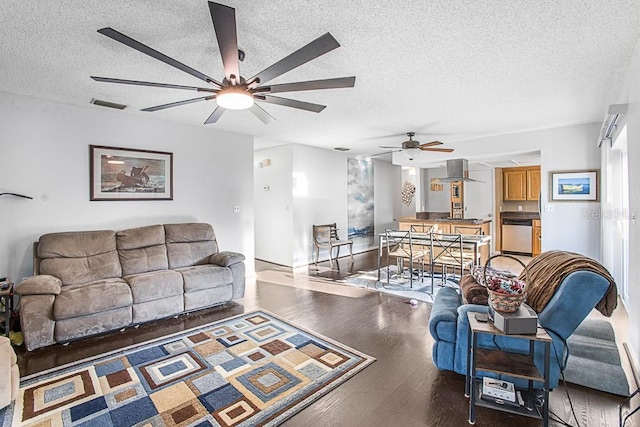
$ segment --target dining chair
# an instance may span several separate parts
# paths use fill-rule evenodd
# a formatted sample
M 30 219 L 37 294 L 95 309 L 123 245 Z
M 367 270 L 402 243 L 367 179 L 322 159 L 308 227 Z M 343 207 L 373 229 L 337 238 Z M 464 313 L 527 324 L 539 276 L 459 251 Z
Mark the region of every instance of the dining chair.
M 417 248 L 424 245 L 415 245 L 411 230 L 397 230 L 385 229 L 385 235 L 387 258 L 387 284 L 390 284 L 390 258 L 396 258 L 396 264 L 398 269 L 398 273 L 402 275 L 404 268 L 404 262 L 406 258 L 409 262 L 410 287 L 413 288 L 414 272 L 414 263 L 418 260 L 418 267 L 417 271 L 418 279 L 422 281 L 424 274 L 424 259 L 428 252 L 428 250 Z
M 347 245 L 349 246 L 351 261 L 353 262 L 353 240 L 340 240 L 337 231 L 336 223 L 331 224 L 317 225 L 313 225 L 313 241 L 316 254 L 315 255 L 315 264 L 318 264 L 320 248 L 329 248 L 329 259 L 331 267 L 333 268 L 333 247 L 337 248 L 335 259 L 339 258 L 340 247 Z
M 453 233 L 456 234 L 477 235 L 481 235 L 483 234 L 481 226 L 463 226 L 456 225 L 454 228 Z
M 453 232 L 454 234 L 471 235 L 483 235 L 482 226 L 455 226 Z M 480 253 L 475 251 L 474 249 L 463 245 L 463 256 L 464 258 L 473 260 L 474 265 L 480 265 Z
M 435 267 L 439 266 L 441 270 L 443 285 L 447 282 L 447 268 L 452 267 L 454 275 L 457 268 L 459 268 L 461 276 L 465 269 L 470 269 L 474 263 L 473 254 L 470 259 L 465 255 L 464 246 L 461 234 L 449 234 L 431 233 L 430 245 L 430 250 L 431 256 L 430 260 L 431 280 L 433 288 L 433 283 Z

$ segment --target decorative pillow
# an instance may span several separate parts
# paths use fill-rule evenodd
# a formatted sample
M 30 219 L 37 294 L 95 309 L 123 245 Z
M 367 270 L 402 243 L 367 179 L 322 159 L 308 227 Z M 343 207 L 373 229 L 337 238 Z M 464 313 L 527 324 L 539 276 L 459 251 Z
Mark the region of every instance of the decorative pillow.
M 486 269 L 486 276 L 489 280 L 494 277 L 509 279 L 517 278 L 517 275 L 507 270 L 502 270 L 487 266 Z M 471 274 L 475 280 L 478 284 L 485 285 L 485 267 L 481 266 L 476 266 L 471 269 Z
M 488 305 L 488 295 L 487 288 L 477 282 L 471 274 L 467 274 L 462 277 L 459 283 L 463 300 L 463 303 L 467 304 Z

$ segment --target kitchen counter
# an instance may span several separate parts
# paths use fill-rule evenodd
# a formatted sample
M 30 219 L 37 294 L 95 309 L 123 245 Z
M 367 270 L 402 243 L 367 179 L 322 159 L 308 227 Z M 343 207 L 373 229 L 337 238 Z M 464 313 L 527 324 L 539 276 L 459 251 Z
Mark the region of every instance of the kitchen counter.
M 446 223 L 465 224 L 478 225 L 492 222 L 491 219 L 460 218 L 440 217 L 421 218 L 419 217 L 408 216 L 395 219 L 399 222 L 418 223 L 431 222 Z
M 500 213 L 500 217 L 503 219 L 507 218 L 510 219 L 524 219 L 539 220 L 540 216 L 538 212 L 515 211 L 505 211 Z
M 430 230 L 446 234 L 472 234 L 491 235 L 491 219 L 461 218 L 452 218 L 448 217 L 448 212 L 439 213 L 437 212 L 420 212 L 413 216 L 409 216 L 397 218 L 399 230 L 412 230 L 415 232 L 426 232 Z M 483 245 L 480 249 L 480 259 L 481 265 L 484 265 L 489 258 L 490 252 L 490 245 Z

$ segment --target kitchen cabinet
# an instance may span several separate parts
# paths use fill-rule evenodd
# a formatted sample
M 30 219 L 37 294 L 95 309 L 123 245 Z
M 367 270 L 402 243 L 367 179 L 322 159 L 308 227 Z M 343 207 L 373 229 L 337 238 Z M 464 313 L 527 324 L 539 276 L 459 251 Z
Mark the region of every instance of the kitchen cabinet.
M 541 220 L 532 220 L 532 256 L 535 256 L 541 253 L 541 239 L 542 238 L 541 231 Z
M 540 189 L 540 166 L 528 167 L 507 168 L 503 169 L 503 200 L 508 201 L 534 201 L 538 200 Z
M 527 200 L 538 200 L 540 193 L 540 185 L 541 178 L 540 167 L 532 168 L 526 171 L 527 175 L 526 179 L 527 187 Z

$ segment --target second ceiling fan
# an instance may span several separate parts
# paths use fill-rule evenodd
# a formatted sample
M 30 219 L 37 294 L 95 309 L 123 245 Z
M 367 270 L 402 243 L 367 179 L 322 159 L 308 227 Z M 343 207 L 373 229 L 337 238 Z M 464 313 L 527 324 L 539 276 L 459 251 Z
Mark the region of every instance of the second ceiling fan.
M 225 75 L 224 79 L 220 82 L 109 27 L 97 31 L 103 35 L 176 68 L 208 83 L 209 87 L 201 87 L 91 76 L 93 80 L 101 82 L 186 90 L 209 93 L 204 96 L 141 109 L 150 112 L 203 101 L 216 100 L 218 105 L 203 124 L 216 123 L 226 109 L 248 109 L 259 119 L 267 125 L 275 119 L 254 101 L 259 101 L 319 113 L 326 106 L 272 95 L 276 93 L 353 87 L 355 83 L 355 76 L 270 85 L 264 85 L 269 81 L 340 46 L 333 36 L 328 32 L 255 75 L 247 79 L 240 75 L 239 62 L 245 55 L 238 48 L 235 9 L 230 7 L 209 1 L 209 8 L 222 60 Z
M 393 146 L 380 146 L 380 148 L 392 149 L 394 150 L 390 151 L 373 155 L 375 156 L 401 151 L 405 153 L 410 160 L 412 160 L 422 151 L 444 152 L 449 153 L 455 151 L 450 148 L 440 148 L 435 146 L 442 145 L 444 144 L 439 141 L 433 141 L 421 144 L 420 142 L 412 139 L 416 132 L 406 132 L 409 139 L 403 142 L 401 147 Z

